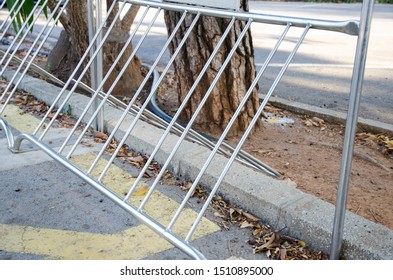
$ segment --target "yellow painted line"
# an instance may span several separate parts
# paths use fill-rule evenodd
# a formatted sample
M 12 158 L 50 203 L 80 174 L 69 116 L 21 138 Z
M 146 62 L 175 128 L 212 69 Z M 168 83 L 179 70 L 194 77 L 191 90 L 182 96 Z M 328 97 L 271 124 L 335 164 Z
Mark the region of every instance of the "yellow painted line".
M 116 234 L 99 234 L 83 232 L 38 228 L 28 226 L 10 225 L 0 224 L 0 249 L 7 252 L 43 255 L 48 256 L 52 259 L 85 260 L 110 260 L 133 259 L 141 259 L 158 252 L 171 248 L 173 246 L 143 225 L 131 228 Z
M 112 164 L 108 170 L 102 181 L 103 185 L 104 185 L 123 198 L 127 192 L 135 181 L 135 179 L 132 175 L 113 164 Z M 72 157 L 70 161 L 80 168 L 82 170 L 86 172 L 90 167 L 95 159 L 97 155 L 93 153 L 85 154 Z M 98 179 L 102 171 L 106 165 L 108 161 L 102 158 L 101 158 L 91 174 L 92 178 Z M 141 182 L 138 187 L 141 188 L 148 188 L 146 183 Z
M 2 115 L 3 118 L 7 121 L 9 125 L 23 133 L 28 133 L 30 134 L 34 132 L 35 128 L 39 125 L 40 121 L 40 120 L 29 113 L 26 112 L 21 109 L 17 106 L 10 104 L 8 104 Z
M 167 226 L 177 210 L 179 206 L 177 202 L 162 193 L 158 191 L 154 191 L 150 199 L 144 208 L 144 212 L 163 225 Z M 108 170 L 102 181 L 104 185 L 121 197 L 124 197 L 127 192 L 135 181 L 131 174 L 123 170 L 114 164 L 112 164 Z M 184 239 L 197 216 L 195 211 L 186 208 L 182 212 L 172 231 Z M 71 161 L 73 163 L 84 171 L 88 170 L 95 158 L 96 154 L 91 153 L 72 157 Z M 218 226 L 207 219 L 203 218 L 200 223 L 194 236 L 200 236 L 204 234 L 208 234 L 220 230 Z M 97 179 L 108 162 L 104 159 L 100 159 L 91 175 L 92 177 Z M 131 196 L 128 203 L 138 208 L 145 196 Z M 143 189 L 147 191 L 149 187 L 146 183 L 142 182 L 138 185 L 138 189 Z M 173 186 L 169 186 L 168 187 L 173 188 Z
M 61 259 L 141 259 L 156 253 L 172 248 L 173 246 L 144 225 L 137 226 L 115 234 L 100 234 L 85 232 L 29 227 L 28 226 L 0 224 L 0 249 L 7 252 L 36 254 L 48 256 L 48 258 Z M 146 206 L 145 211 L 151 217 L 165 226 L 170 220 L 179 206 L 177 202 L 160 192 L 155 191 Z M 122 196 L 130 187 L 135 180 L 131 175 L 113 164 L 103 182 L 108 188 Z M 195 220 L 197 213 L 191 209 L 186 208 L 182 213 L 172 231 L 179 236 L 184 238 Z M 196 239 L 220 230 L 219 226 L 203 217 L 192 239 Z M 72 157 L 72 162 L 83 169 L 87 169 L 95 157 L 94 153 Z M 144 196 L 135 196 L 130 199 L 129 203 L 135 206 L 139 206 Z M 97 166 L 96 170 L 101 170 L 106 161 L 102 159 Z M 93 177 L 97 177 L 100 171 L 93 171 Z M 148 187 L 144 182 L 141 187 Z

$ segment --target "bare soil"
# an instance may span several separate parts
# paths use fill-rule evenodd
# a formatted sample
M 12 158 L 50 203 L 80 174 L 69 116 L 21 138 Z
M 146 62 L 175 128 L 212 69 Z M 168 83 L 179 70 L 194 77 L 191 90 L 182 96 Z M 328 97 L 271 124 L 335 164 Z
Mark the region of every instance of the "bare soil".
M 275 115 L 284 116 L 295 121 L 291 124 L 279 124 L 273 122 L 278 119 L 272 117 L 273 123 L 265 122 L 263 129 L 255 133 L 244 146 L 244 150 L 248 152 L 281 173 L 284 178 L 288 178 L 295 182 L 299 190 L 311 194 L 335 205 L 336 200 L 342 149 L 344 129 L 341 125 L 326 124 L 322 119 L 303 117 L 287 112 L 276 110 Z M 381 135 L 377 136 L 364 132 L 357 134 L 351 173 L 347 208 L 351 211 L 372 221 L 393 229 L 393 154 L 379 139 L 391 139 Z
M 301 116 L 269 106 L 267 106 L 267 118 L 264 118 L 263 127 L 254 133 L 244 145 L 243 150 L 249 153 L 282 174 L 281 179 L 289 179 L 296 183 L 296 187 L 300 190 L 334 204 L 336 200 L 342 152 L 342 146 L 345 128 L 341 125 L 327 123 L 322 119 L 305 116 Z M 393 155 L 392 138 L 386 135 L 373 135 L 366 132 L 358 132 L 356 140 L 349 189 L 347 209 L 369 220 L 393 229 Z M 174 106 L 175 101 L 169 91 L 165 90 L 158 94 L 158 103 L 169 115 L 175 111 Z M 229 142 L 237 143 L 235 138 Z

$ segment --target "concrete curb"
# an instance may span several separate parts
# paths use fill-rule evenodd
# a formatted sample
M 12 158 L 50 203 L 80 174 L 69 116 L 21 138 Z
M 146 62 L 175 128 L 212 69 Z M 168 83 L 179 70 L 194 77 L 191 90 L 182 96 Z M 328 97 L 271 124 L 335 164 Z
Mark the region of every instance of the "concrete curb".
M 322 108 L 315 106 L 297 102 L 291 101 L 284 99 L 276 97 L 270 97 L 269 103 L 278 108 L 284 109 L 297 114 L 313 116 L 321 118 L 329 122 L 334 123 L 346 125 L 346 120 L 347 115 L 346 113 L 334 111 L 330 109 Z M 358 131 L 366 131 L 371 133 L 380 134 L 393 135 L 393 125 L 373 120 L 363 118 L 359 116 L 358 123 Z M 263 100 L 264 96 L 259 95 Z
M 220 187 L 219 192 L 223 197 L 258 216 L 268 223 L 278 229 L 285 228 L 284 232 L 305 241 L 313 249 L 328 253 L 331 240 L 331 233 L 333 226 L 334 206 L 315 197 L 304 193 L 298 190 L 293 182 L 275 179 L 235 162 Z M 346 259 L 393 259 L 393 253 L 387 244 L 393 244 L 393 231 L 388 228 L 374 223 L 347 211 L 344 236 L 343 253 L 342 257 Z M 188 142 L 184 142 L 168 168 L 177 175 L 191 179 L 195 178 L 210 152 L 207 148 Z M 156 127 L 146 123 L 138 122 L 127 143 L 133 150 L 149 154 L 154 148 L 163 131 Z M 52 104 L 54 99 L 60 91 L 58 87 L 41 80 L 30 77 L 26 77 L 20 85 L 20 88 L 32 94 L 48 104 Z M 213 186 L 227 161 L 228 160 L 217 155 L 202 179 L 201 183 L 206 186 Z M 68 102 L 72 109 L 72 114 L 79 116 L 90 99 L 86 96 L 75 94 Z M 171 152 L 173 147 L 177 140 L 177 136 L 169 135 L 155 159 L 162 164 Z M 106 128 L 111 131 L 122 113 L 119 109 L 105 106 Z M 126 119 L 116 137 L 122 136 L 133 118 L 129 115 Z M 13 73 L 7 71 L 3 76 L 9 79 Z

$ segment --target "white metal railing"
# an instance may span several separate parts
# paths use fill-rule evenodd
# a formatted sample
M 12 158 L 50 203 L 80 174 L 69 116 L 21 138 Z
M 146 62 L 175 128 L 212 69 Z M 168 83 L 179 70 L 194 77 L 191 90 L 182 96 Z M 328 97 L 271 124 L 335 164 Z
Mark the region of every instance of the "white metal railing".
M 34 25 L 38 15 L 43 13 L 43 7 L 48 0 L 41 5 L 35 4 L 33 11 L 10 42 L 6 51 L 1 51 L 1 76 L 10 70 L 11 62 L 17 65 L 12 75 L 0 96 L 0 123 L 6 131 L 9 147 L 14 151 L 18 151 L 23 140 L 27 140 L 35 144 L 48 154 L 158 233 L 192 258 L 203 260 L 204 256 L 190 242 L 206 210 L 235 160 L 274 176 L 278 173 L 241 150 L 242 146 L 260 117 L 266 105 L 310 29 L 328 30 L 359 36 L 353 75 L 347 127 L 344 146 L 337 207 L 332 237 L 331 258 L 337 258 L 341 250 L 342 236 L 350 165 L 358 113 L 359 99 L 361 92 L 373 2 L 367 0 L 363 5 L 360 27 L 358 21 L 332 21 L 258 14 L 239 11 L 238 7 L 239 1 L 210 1 L 214 8 L 188 4 L 206 4 L 206 1 L 170 1 L 176 3 L 141 0 L 113 1 L 104 18 L 100 17 L 101 1 L 88 1 L 90 44 L 77 66 L 67 81 L 61 81 L 37 65 L 34 60 L 55 27 L 60 16 L 67 8 L 69 1 L 59 1 L 48 17 L 44 26 L 24 54 L 18 53 L 26 41 L 29 29 Z M 283 30 L 269 54 L 224 131 L 216 141 L 210 140 L 192 129 L 195 120 L 246 34 L 254 24 L 267 24 L 284 25 Z M 155 94 L 202 15 L 229 19 L 227 27 L 174 116 L 170 119 L 163 119 L 153 114 L 148 110 L 149 104 L 154 103 Z M 209 148 L 211 152 L 193 180 L 192 186 L 183 197 L 179 207 L 167 224 L 162 224 L 143 211 L 182 144 L 190 139 Z M 1 116 L 22 80 L 31 71 L 38 73 L 61 87 L 56 97 L 32 134 L 22 133 L 15 137 L 6 122 Z M 124 144 L 128 144 L 139 123 L 146 121 L 152 122 L 163 129 L 162 134 L 134 182 L 124 196 L 112 192 L 102 183 L 110 167 L 114 162 Z M 135 57 L 156 24 L 157 19 L 165 10 L 177 11 L 181 14 L 181 18 L 150 66 L 144 79 L 127 105 L 112 96 L 112 92 L 129 64 Z M 247 129 L 236 146 L 232 147 L 224 141 L 233 124 L 276 54 L 289 32 L 293 27 L 302 31 Z M 183 127 L 177 121 L 198 84 L 202 82 L 203 76 L 230 32 L 236 21 L 244 21 L 244 28 L 188 124 Z M 226 162 L 215 182 L 210 188 L 210 193 L 185 237 L 180 237 L 172 231 L 187 203 L 209 168 L 216 156 L 226 157 Z M 107 73 L 102 72 L 102 50 L 117 19 L 129 5 L 140 5 L 140 19 L 134 23 L 124 47 L 119 53 Z M 92 94 L 90 100 L 79 114 L 75 124 L 59 149 L 55 150 L 46 146 L 43 142 L 54 125 L 55 120 L 80 88 Z M 70 159 L 91 127 L 109 132 L 109 136 L 86 171 L 72 163 Z M 177 136 L 170 153 L 161 163 L 162 169 L 154 179 L 140 205 L 133 205 L 129 200 L 151 164 L 156 158 L 170 134 Z M 156 69 L 173 38 L 189 15 L 193 15 L 192 20 L 184 36 L 168 62 L 159 74 Z M 6 34 L 12 30 L 12 23 L 25 1 L 21 0 L 16 2 L 2 22 L 0 39 L 4 39 Z M 135 44 L 131 53 L 109 89 L 105 92 L 103 88 L 130 44 Z M 115 124 L 109 127 L 106 122 L 104 109 L 107 104 L 121 109 L 121 114 L 116 120 Z M 105 153 L 110 158 L 98 177 L 91 174 Z M 140 106 L 135 103 L 150 79 L 154 79 L 149 93 Z M 118 141 L 118 147 L 108 155 L 107 149 L 113 139 Z M 92 86 L 84 84 L 82 79 L 91 72 Z M 109 15 L 115 8 L 118 9 L 113 21 L 109 22 Z M 137 32 L 141 37 L 136 39 Z M 102 32 L 105 27 L 106 33 Z

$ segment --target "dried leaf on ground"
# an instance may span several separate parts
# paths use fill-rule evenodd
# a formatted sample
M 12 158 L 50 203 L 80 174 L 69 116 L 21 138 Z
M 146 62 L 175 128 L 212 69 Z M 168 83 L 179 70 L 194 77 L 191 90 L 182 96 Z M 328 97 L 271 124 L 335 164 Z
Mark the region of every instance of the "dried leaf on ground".
M 326 127 L 325 121 L 317 117 L 314 117 L 310 119 L 306 119 L 304 122 L 305 125 L 309 127 L 318 127 L 322 130 L 325 130 L 327 126 Z
M 145 184 L 139 184 L 136 188 L 134 192 L 133 191 L 132 196 L 136 197 L 143 196 L 147 193 L 150 187 L 149 185 Z
M 386 135 L 380 134 L 378 135 L 370 133 L 359 133 L 357 134 L 356 135 L 356 139 L 359 144 L 378 148 L 382 153 L 386 155 L 390 155 L 393 154 L 393 138 L 390 137 Z
M 256 222 L 260 220 L 259 218 L 254 216 L 251 214 L 246 212 L 242 212 L 242 213 L 247 219 L 251 221 Z
M 138 155 L 140 156 L 135 156 L 127 157 L 127 162 L 128 162 L 133 165 L 137 167 L 138 168 L 139 168 L 143 167 L 146 161 L 145 160 L 142 156 Z
M 99 141 L 96 142 L 101 141 L 106 141 L 108 139 L 108 135 L 105 133 L 98 131 L 94 131 L 93 133 L 93 137 Z

